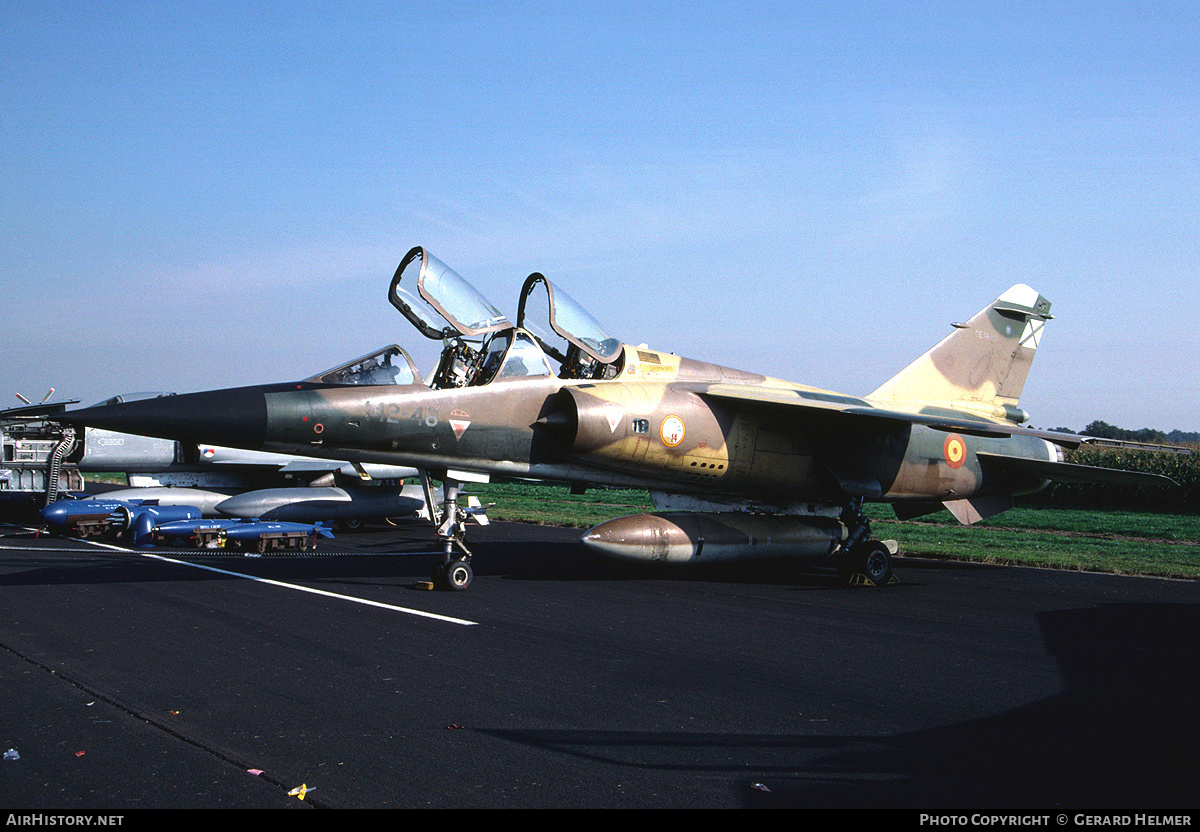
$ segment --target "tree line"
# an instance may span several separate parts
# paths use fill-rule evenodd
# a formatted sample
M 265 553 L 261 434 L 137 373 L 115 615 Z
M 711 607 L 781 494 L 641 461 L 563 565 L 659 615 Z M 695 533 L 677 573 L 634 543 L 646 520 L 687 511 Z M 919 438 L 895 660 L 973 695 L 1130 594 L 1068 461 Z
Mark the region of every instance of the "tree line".
M 1158 429 L 1146 428 L 1131 430 L 1118 427 L 1101 420 L 1097 420 L 1088 424 L 1080 433 L 1084 435 L 1102 438 L 1158 444 L 1193 445 L 1200 444 L 1200 431 L 1185 432 L 1177 429 L 1166 433 Z M 1056 428 L 1056 430 L 1071 432 L 1066 429 Z

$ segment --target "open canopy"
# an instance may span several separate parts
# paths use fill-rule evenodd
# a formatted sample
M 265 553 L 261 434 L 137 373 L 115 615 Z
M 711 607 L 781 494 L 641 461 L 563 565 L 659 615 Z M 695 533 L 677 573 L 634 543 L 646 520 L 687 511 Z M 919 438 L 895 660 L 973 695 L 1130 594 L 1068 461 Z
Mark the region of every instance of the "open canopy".
M 514 326 L 491 302 L 453 270 L 419 246 L 410 250 L 398 266 L 389 289 L 389 300 L 424 336 L 446 342 L 437 366 L 428 379 L 432 388 L 477 386 L 497 381 L 555 375 L 547 354 L 561 364 L 560 378 L 610 378 L 618 373 L 624 345 L 608 335 L 587 311 L 538 272 L 528 276 L 520 294 L 518 326 Z M 537 312 L 527 315 L 527 302 L 532 299 Z M 566 340 L 565 350 L 554 346 Z
M 389 289 L 389 299 L 423 334 L 432 339 L 441 339 L 456 336 L 477 337 L 513 327 L 503 314 L 469 283 L 445 264 L 419 246 L 408 252 L 397 268 Z
M 518 326 L 531 332 L 545 350 L 563 362 L 567 359 L 548 343 L 548 334 L 542 327 L 542 320 L 533 320 L 531 315 L 527 314 L 527 304 L 532 298 L 543 299 L 538 287 L 545 291 L 545 322 L 554 333 L 595 360 L 603 364 L 613 363 L 622 353 L 622 343 L 609 336 L 591 314 L 560 288 L 556 287 L 540 273 L 535 272 L 527 278 L 522 288 L 518 313 Z

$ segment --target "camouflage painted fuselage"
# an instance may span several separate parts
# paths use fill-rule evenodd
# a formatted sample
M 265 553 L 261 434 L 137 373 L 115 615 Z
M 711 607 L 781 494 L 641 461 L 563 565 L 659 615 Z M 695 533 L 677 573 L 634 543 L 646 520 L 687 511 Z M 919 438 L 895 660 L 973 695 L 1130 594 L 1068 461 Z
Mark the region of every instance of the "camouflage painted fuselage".
M 556 378 L 527 335 L 513 364 L 537 370 L 505 376 L 514 347 L 510 347 L 495 378 L 435 389 L 420 383 L 373 385 L 312 381 L 190 394 L 71 412 L 73 421 L 133 433 L 335 459 L 412 466 L 449 479 L 514 478 L 645 488 L 668 494 L 699 495 L 731 510 L 750 508 L 779 511 L 802 502 L 844 506 L 861 499 L 908 503 L 910 516 L 947 505 L 964 523 L 1003 509 L 1011 495 L 1038 489 L 1061 459 L 1045 434 L 1018 426 L 1026 417 L 1016 404 L 1049 311 L 1049 302 L 1025 285 L 1011 289 L 867 398 L 847 396 L 625 344 L 599 380 Z M 442 364 L 455 356 L 448 346 Z
M 410 465 L 443 474 L 447 471 L 602 485 L 623 485 L 698 494 L 740 495 L 768 503 L 803 500 L 835 503 L 847 499 L 940 501 L 1037 489 L 1042 480 L 987 477 L 976 451 L 1050 459 L 1053 451 L 1042 440 L 1027 436 L 973 437 L 908 422 L 846 415 L 842 410 L 784 407 L 768 402 L 737 403 L 705 393 L 722 385 L 749 385 L 810 400 L 869 409 L 869 402 L 652 351 L 627 347 L 626 364 L 618 377 L 604 381 L 573 381 L 543 377 L 494 382 L 486 386 L 432 390 L 421 384 L 378 387 L 327 387 L 306 385 L 264 393 L 266 419 L 262 447 L 271 450 Z
M 446 481 L 438 536 L 445 550 L 434 582 L 461 590 L 470 579 L 455 503 L 459 482 L 503 478 L 649 489 L 658 512 L 610 520 L 580 538 L 596 551 L 639 560 L 673 562 L 765 556 L 834 556 L 846 572 L 881 586 L 891 577 L 889 549 L 871 535 L 863 501 L 891 501 L 902 519 L 947 508 L 963 524 L 1006 510 L 1014 495 L 1037 490 L 1051 480 L 1137 482 L 1162 478 L 1064 463 L 1061 448 L 1078 446 L 1085 438 L 1029 428 L 1018 400 L 1050 311 L 1050 302 L 1026 285 L 1014 286 L 872 393 L 860 398 L 630 346 L 609 337 L 573 302 L 536 272 L 526 280 L 516 327 L 450 269 L 417 246 L 402 260 L 389 289 L 389 299 L 426 337 L 444 340 L 439 362 L 422 384 L 410 357 L 395 345 L 302 382 L 214 391 L 103 406 L 65 414 L 63 421 L 143 435 L 355 462 L 411 466 Z M 538 334 L 534 317 L 525 329 L 526 301 L 544 288 L 549 328 L 569 344 L 564 353 Z

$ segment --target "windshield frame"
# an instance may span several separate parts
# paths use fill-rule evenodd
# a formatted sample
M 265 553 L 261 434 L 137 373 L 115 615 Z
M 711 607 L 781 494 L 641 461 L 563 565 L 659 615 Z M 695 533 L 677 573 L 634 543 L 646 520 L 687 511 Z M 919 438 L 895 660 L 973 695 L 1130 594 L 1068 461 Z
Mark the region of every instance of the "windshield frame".
M 367 382 L 365 386 L 408 386 L 412 384 L 424 384 L 422 377 L 415 363 L 406 351 L 396 344 L 392 344 L 319 373 L 304 380 L 308 382 L 344 386 L 356 386 L 359 382 L 345 380 L 348 376 L 368 373 L 387 365 L 393 357 L 398 356 L 403 358 L 413 381 L 409 382 L 392 381 L 381 384 Z M 349 372 L 357 365 L 361 365 L 374 360 L 377 366 L 370 368 L 364 368 L 354 373 Z M 342 375 L 341 379 L 332 377 Z

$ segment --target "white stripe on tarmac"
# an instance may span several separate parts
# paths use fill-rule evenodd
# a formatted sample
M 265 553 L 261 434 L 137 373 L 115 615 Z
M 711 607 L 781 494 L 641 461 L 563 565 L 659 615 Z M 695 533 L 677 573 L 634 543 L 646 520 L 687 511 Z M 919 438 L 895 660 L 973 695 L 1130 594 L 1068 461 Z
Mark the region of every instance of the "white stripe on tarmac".
M 96 541 L 80 541 L 125 553 L 187 566 L 212 572 L 317 595 L 338 599 L 369 606 L 460 625 L 473 626 L 476 622 L 388 604 L 367 599 L 245 574 L 147 552 L 135 551 L 119 546 Z M 58 551 L 77 551 L 64 549 Z M 2 548 L 17 548 L 4 546 Z

